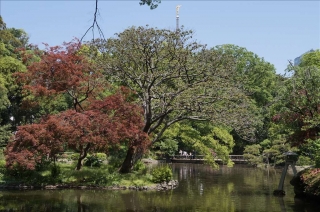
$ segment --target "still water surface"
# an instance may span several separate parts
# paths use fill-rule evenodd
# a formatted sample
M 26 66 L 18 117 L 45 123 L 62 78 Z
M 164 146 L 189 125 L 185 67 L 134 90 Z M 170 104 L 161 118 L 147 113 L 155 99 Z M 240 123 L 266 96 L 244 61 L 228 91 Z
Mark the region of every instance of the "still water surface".
M 44 211 L 71 212 L 75 211 L 82 212 L 101 212 L 105 211 L 116 212 L 124 211 L 129 212 L 147 211 L 160 212 L 177 212 L 181 211 L 192 212 L 300 212 L 320 212 L 320 204 L 295 199 L 293 189 L 289 182 L 292 176 L 287 175 L 285 185 L 286 196 L 282 197 L 273 196 L 273 191 L 277 188 L 282 170 L 265 170 L 253 168 L 241 165 L 237 165 L 232 168 L 221 166 L 219 170 L 213 170 L 209 166 L 200 164 L 172 164 L 175 179 L 179 180 L 179 187 L 174 190 L 162 192 L 156 191 L 132 191 L 80 190 L 47 190 L 25 191 L 0 191 L 0 211 L 21 211 L 40 212 Z

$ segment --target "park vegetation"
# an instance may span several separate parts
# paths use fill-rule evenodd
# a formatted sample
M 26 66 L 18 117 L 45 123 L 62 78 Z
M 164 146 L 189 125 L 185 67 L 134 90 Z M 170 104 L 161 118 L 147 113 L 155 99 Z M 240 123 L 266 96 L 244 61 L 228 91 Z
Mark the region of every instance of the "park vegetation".
M 274 166 L 283 164 L 283 152 L 296 151 L 300 156 L 299 164 L 320 166 L 320 115 L 320 71 L 320 50 L 305 54 L 299 66 L 288 64 L 287 75 L 283 76 L 276 73 L 274 66 L 257 55 L 242 47 L 230 44 L 221 45 L 211 48 L 194 40 L 192 31 L 181 28 L 176 31 L 146 27 L 130 27 L 108 39 L 96 39 L 89 42 L 81 42 L 75 39 L 60 46 L 47 46 L 42 50 L 28 43 L 28 34 L 20 29 L 8 28 L 0 16 L 0 145 L 3 151 L 0 166 L 1 178 L 3 183 L 23 181 L 33 183 L 117 184 L 129 179 L 133 182 L 133 173 L 142 178 L 144 183 L 166 181 L 171 180 L 172 174 L 168 166 L 151 171 L 140 160 L 145 157 L 156 159 L 175 155 L 181 149 L 203 155 L 211 166 L 215 166 L 214 156 L 222 159 L 225 164 L 232 165 L 228 154 L 243 154 L 253 166 L 265 163 Z M 151 6 L 152 1 L 141 1 Z

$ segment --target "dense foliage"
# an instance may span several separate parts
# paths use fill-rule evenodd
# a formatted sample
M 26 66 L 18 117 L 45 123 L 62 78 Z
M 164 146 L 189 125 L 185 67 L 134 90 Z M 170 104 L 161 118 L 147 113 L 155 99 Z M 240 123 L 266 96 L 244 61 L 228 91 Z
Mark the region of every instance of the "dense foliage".
M 8 143 L 11 131 L 15 130 L 16 123 L 20 122 L 24 113 L 23 109 L 20 107 L 22 98 L 21 87 L 19 84 L 15 83 L 14 73 L 19 72 L 24 72 L 26 68 L 20 59 L 19 55 L 14 49 L 25 47 L 28 41 L 28 37 L 26 33 L 22 30 L 13 28 L 7 28 L 0 15 L 0 146 L 3 147 Z
M 275 107 L 276 111 L 274 113 L 273 120 L 278 124 L 288 143 L 299 148 L 300 154 L 306 156 L 316 159 L 317 163 L 320 164 L 318 155 L 320 154 L 318 142 L 320 129 L 319 126 L 319 112 L 320 100 L 319 91 L 320 81 L 319 62 L 320 54 L 318 49 L 317 51 L 309 53 L 303 56 L 302 63 L 298 66 L 288 65 L 288 71 L 292 76 L 283 81 L 283 85 L 280 89 L 279 96 L 281 99 Z
M 224 125 L 229 126 L 240 135 L 254 141 L 255 127 L 260 122 L 256 107 L 244 91 L 241 81 L 234 80 L 236 73 L 234 59 L 229 55 L 223 55 L 218 49 L 207 50 L 205 46 L 192 40 L 192 32 L 181 29 L 178 33 L 170 30 L 144 27 L 132 27 L 104 42 L 99 43 L 99 49 L 103 56 L 99 62 L 100 66 L 104 68 L 108 78 L 115 83 L 126 86 L 136 92 L 137 98 L 144 111 L 144 124 L 143 131 L 149 134 L 154 144 L 172 124 L 185 120 L 203 121 L 208 120 L 213 122 L 217 125 Z M 133 151 L 128 150 L 128 162 L 135 158 L 140 158 L 139 152 L 129 153 Z

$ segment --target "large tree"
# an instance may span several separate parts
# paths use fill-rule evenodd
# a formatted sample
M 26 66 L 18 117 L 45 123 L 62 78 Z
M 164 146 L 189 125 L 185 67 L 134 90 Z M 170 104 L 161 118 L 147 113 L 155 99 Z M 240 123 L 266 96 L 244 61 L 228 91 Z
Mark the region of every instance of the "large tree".
M 39 61 L 35 61 L 27 62 L 31 58 L 26 54 L 22 54 L 25 61 L 28 65 L 28 71 L 23 73 L 19 73 L 17 81 L 24 85 L 25 93 L 29 94 L 29 98 L 24 103 L 28 105 L 33 106 L 46 101 L 50 102 L 58 100 L 67 95 L 72 101 L 72 107 L 68 110 L 63 112 L 57 111 L 58 115 L 45 114 L 45 118 L 41 117 L 40 125 L 46 131 L 39 134 L 35 131 L 29 132 L 34 138 L 35 142 L 31 143 L 22 136 L 30 128 L 34 125 L 19 127 L 14 141 L 8 147 L 8 167 L 10 167 L 10 158 L 14 158 L 15 154 L 23 153 L 30 148 L 35 151 L 27 154 L 43 155 L 48 153 L 51 159 L 58 152 L 50 149 L 52 148 L 45 142 L 56 143 L 56 149 L 61 150 L 61 144 L 80 153 L 76 169 L 80 170 L 82 160 L 86 157 L 88 152 L 100 150 L 107 151 L 110 143 L 124 142 L 130 149 L 138 149 L 143 153 L 148 145 L 148 139 L 145 133 L 142 131 L 140 107 L 133 102 L 131 96 L 133 95 L 125 89 L 121 89 L 117 94 L 107 96 L 105 92 L 108 86 L 105 82 L 100 69 L 93 60 L 98 56 L 85 46 L 81 46 L 76 42 L 65 43 L 63 47 L 49 47 L 44 51 L 38 51 Z M 57 133 L 55 128 L 47 127 L 49 121 L 54 122 L 59 128 Z M 47 135 L 57 134 L 61 137 L 48 137 Z M 46 147 L 46 151 L 37 151 L 44 146 Z M 32 159 L 36 164 L 40 157 Z
M 104 89 L 102 86 L 103 78 L 99 69 L 82 50 L 86 47 L 82 47 L 77 41 L 73 41 L 60 46 L 49 47 L 47 44 L 45 50 L 35 52 L 30 56 L 29 52 L 23 51 L 22 56 L 25 63 L 28 64 L 28 71 L 26 72 L 17 74 L 18 78 L 17 82 L 23 84 L 25 92 L 29 95 L 24 102 L 23 106 L 27 105 L 31 108 L 40 107 L 48 108 L 48 104 L 51 109 L 45 109 L 46 114 L 37 113 L 36 116 L 41 119 L 43 115 L 47 115 L 55 111 L 60 112 L 53 108 L 59 106 L 54 103 L 68 96 L 72 103 L 72 110 L 63 114 L 70 122 L 65 126 L 72 126 L 75 132 L 80 129 L 85 128 L 86 133 L 90 131 L 91 121 L 88 114 L 81 114 L 88 106 L 88 100 L 93 99 Z M 92 145 L 88 139 L 92 134 L 86 136 L 82 136 L 79 140 L 78 146 L 73 146 L 79 153 L 79 157 L 77 169 L 80 169 L 81 162 L 86 156 Z M 34 53 L 40 60 L 34 61 Z M 72 143 L 72 138 L 68 138 L 68 144 Z M 80 127 L 85 123 L 89 125 L 85 127 Z M 73 117 L 76 120 L 70 120 L 69 116 Z
M 234 80 L 241 82 L 246 93 L 253 102 L 259 109 L 259 113 L 263 122 L 257 129 L 255 134 L 256 136 L 256 143 L 262 142 L 264 140 L 270 138 L 269 129 L 272 121 L 271 118 L 271 107 L 276 100 L 276 98 L 280 81 L 280 77 L 276 73 L 274 66 L 256 54 L 250 51 L 245 48 L 230 44 L 215 46 L 215 50 L 220 52 L 222 55 L 234 58 L 235 62 L 235 69 Z M 252 142 L 245 140 L 234 134 L 233 134 L 236 141 L 236 145 L 233 151 L 237 154 L 242 154 L 245 146 L 252 144 Z
M 234 80 L 235 69 L 234 58 L 221 55 L 220 51 L 208 50 L 204 46 L 192 40 L 192 32 L 181 29 L 177 32 L 169 30 L 144 27 L 132 27 L 120 33 L 114 38 L 108 39 L 105 45 L 101 45 L 100 51 L 105 54 L 101 62 L 110 80 L 126 86 L 137 93 L 137 97 L 144 110 L 144 122 L 143 131 L 151 135 L 154 142 L 161 137 L 164 131 L 173 124 L 186 119 L 197 120 L 211 120 L 218 124 L 222 124 L 230 126 L 243 135 L 251 136 L 250 132 L 256 119 L 253 115 L 255 111 L 242 89 L 241 83 Z M 139 153 L 128 149 L 127 157 L 129 162 Z

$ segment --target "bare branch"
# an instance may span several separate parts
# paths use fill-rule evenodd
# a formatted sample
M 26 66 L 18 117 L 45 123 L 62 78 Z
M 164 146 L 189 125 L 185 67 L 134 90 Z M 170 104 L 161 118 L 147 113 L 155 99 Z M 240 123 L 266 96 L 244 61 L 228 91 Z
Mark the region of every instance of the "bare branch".
M 96 0 L 94 16 L 94 19 L 92 24 L 87 30 L 80 40 L 79 44 L 80 42 L 81 44 L 83 39 L 91 29 L 93 37 L 92 39 L 94 43 L 95 38 L 94 36 L 94 32 L 95 26 L 97 27 L 100 38 L 101 38 L 102 36 L 103 40 L 106 40 L 102 31 L 97 21 L 97 16 L 99 11 L 98 6 L 98 0 Z

